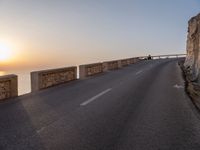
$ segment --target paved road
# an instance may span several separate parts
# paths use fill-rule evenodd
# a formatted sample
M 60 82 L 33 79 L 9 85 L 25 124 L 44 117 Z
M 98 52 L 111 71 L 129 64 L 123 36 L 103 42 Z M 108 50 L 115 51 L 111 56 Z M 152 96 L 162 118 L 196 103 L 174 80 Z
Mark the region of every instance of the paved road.
M 80 80 L 32 94 L 25 95 L 5 103 L 0 103 L 0 150 L 96 150 L 200 150 L 200 115 L 184 91 L 184 83 L 176 59 L 167 59 L 165 60 L 153 60 L 140 62 L 122 69 L 114 71 L 84 80 Z

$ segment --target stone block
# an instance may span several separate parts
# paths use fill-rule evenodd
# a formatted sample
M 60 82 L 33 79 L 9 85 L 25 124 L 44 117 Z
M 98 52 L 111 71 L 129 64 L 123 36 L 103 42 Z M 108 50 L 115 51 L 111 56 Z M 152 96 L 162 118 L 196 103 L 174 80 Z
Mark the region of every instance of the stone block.
M 78 79 L 77 78 L 77 67 L 73 66 L 73 67 L 62 68 L 46 70 L 31 72 L 31 90 L 32 92 L 36 91 L 50 87 L 64 83 Z
M 104 72 L 110 70 L 114 70 L 119 68 L 119 64 L 117 60 L 113 61 L 111 61 L 103 62 L 103 70 Z
M 128 66 L 129 64 L 129 60 L 128 59 L 125 59 L 121 60 L 121 66 L 124 67 Z
M 118 60 L 118 68 L 122 68 L 122 61 L 120 60 Z
M 84 78 L 98 74 L 103 72 L 103 63 L 93 63 L 95 64 L 91 64 L 81 65 L 79 67 L 79 77 L 80 79 L 84 79 Z
M 17 75 L 6 75 L 4 76 L 0 76 L 0 101 L 10 98 L 19 96 L 18 95 L 18 79 Z

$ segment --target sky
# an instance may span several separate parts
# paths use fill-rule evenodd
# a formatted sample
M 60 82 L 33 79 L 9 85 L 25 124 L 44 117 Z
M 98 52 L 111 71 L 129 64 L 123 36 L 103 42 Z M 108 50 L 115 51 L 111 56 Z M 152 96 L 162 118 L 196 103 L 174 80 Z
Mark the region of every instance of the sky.
M 41 67 L 42 68 L 68 66 L 123 58 L 141 56 L 150 54 L 153 55 L 165 54 L 186 53 L 186 41 L 188 21 L 191 17 L 197 15 L 200 11 L 200 0 L 111 0 L 0 0 L 0 43 L 6 43 L 11 49 L 9 61 L 0 62 L 0 69 L 21 69 Z

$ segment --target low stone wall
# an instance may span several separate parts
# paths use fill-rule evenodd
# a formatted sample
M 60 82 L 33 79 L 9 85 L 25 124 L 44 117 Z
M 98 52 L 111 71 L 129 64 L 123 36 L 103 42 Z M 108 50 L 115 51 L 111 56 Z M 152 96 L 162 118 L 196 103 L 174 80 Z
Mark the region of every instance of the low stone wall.
M 129 59 L 125 59 L 121 60 L 121 66 L 124 67 L 129 65 L 130 63 L 129 64 Z
M 0 101 L 10 98 L 18 96 L 18 77 L 15 75 L 8 75 L 4 76 L 1 76 L 0 79 Z
M 139 61 L 139 58 L 129 58 L 128 60 L 128 64 L 133 64 Z
M 136 63 L 140 61 L 142 61 L 142 59 L 138 58 L 134 58 L 134 63 Z
M 30 73 L 31 75 L 31 90 L 32 92 L 37 91 L 60 84 L 75 80 L 77 79 L 77 68 L 78 67 L 74 66 L 73 67 L 61 68 L 48 70 L 36 71 Z M 130 58 L 126 59 L 109 61 L 101 63 L 88 64 L 79 66 L 79 79 L 83 79 L 89 76 L 92 76 L 97 74 L 102 73 L 108 70 L 112 70 L 119 69 L 128 65 L 136 63 L 139 58 Z M 5 76 L 0 76 L 0 100 L 1 100 L 13 97 L 18 96 L 18 79 L 16 75 L 9 75 Z
M 60 84 L 65 83 L 74 80 L 78 79 L 77 78 L 77 67 L 69 67 L 67 68 L 61 68 L 57 69 L 45 70 L 35 72 L 31 72 L 31 92 L 36 91 L 50 87 Z
M 79 78 L 82 79 L 86 78 L 86 77 L 98 74 L 103 72 L 103 63 L 94 63 L 96 64 L 92 64 L 80 65 L 79 68 Z
M 118 60 L 118 67 L 119 69 L 122 68 L 122 64 L 121 60 Z
M 135 58 L 129 58 L 129 64 L 134 64 L 135 62 Z
M 114 70 L 119 68 L 119 64 L 117 60 L 115 61 L 113 61 L 103 62 L 103 70 L 104 72 L 110 70 Z

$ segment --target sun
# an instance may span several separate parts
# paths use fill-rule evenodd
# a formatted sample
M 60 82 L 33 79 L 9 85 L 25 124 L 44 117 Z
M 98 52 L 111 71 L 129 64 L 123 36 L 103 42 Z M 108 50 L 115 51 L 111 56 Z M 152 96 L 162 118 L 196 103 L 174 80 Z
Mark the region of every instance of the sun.
M 9 61 L 11 58 L 12 54 L 11 47 L 10 49 L 9 45 L 2 43 L 0 43 L 0 62 L 1 62 Z

